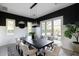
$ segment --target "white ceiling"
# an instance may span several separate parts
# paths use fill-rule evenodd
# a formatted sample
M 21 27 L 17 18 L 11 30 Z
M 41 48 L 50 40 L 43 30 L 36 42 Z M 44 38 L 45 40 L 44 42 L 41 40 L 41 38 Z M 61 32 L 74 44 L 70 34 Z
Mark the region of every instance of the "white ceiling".
M 33 5 L 33 3 L 0 3 L 0 5 L 4 6 L 8 8 L 8 12 L 7 10 L 6 12 L 14 14 L 23 16 L 31 18 L 35 18 L 34 19 L 45 15 L 52 12 L 56 11 L 65 7 L 72 5 L 74 3 L 38 3 L 33 9 L 29 9 L 31 8 L 29 7 Z

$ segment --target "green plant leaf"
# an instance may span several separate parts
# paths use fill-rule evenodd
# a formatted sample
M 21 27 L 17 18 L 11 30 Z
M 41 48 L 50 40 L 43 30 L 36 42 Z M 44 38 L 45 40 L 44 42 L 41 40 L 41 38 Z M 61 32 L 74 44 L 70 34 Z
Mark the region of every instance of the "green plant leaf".
M 64 36 L 70 38 L 71 40 L 72 36 L 76 36 L 75 37 L 78 43 L 78 35 L 77 37 L 76 33 L 79 32 L 79 23 L 75 23 L 77 24 L 67 24 L 66 26 L 67 28 L 65 32 L 64 31 Z
M 72 33 L 69 31 L 65 31 L 64 35 L 66 36 L 64 37 L 67 37 L 71 39 L 72 37 Z

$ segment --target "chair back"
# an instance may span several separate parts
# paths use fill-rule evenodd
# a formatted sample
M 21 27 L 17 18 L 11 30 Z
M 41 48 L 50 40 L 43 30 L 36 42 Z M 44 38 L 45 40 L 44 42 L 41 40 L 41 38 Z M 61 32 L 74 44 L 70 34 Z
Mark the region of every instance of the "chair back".
M 18 37 L 16 40 L 16 44 L 19 45 L 21 41 Z
M 27 45 L 22 42 L 21 43 L 20 48 L 22 49 L 23 53 L 24 56 L 29 55 L 29 50 L 28 45 Z

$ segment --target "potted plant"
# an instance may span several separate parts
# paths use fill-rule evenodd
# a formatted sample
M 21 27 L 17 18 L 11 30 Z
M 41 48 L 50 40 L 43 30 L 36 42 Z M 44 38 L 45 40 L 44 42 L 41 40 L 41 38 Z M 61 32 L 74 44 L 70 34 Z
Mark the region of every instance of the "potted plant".
M 29 33 L 32 37 L 32 39 L 35 39 L 34 35 L 35 37 L 35 32 L 31 32 Z
M 68 37 L 70 39 L 74 36 L 76 40 L 76 41 L 73 42 L 73 46 L 74 50 L 75 51 L 79 52 L 79 41 L 78 40 L 79 36 L 79 32 L 78 28 L 79 30 L 79 25 L 77 24 L 68 24 L 66 25 L 67 29 L 64 33 L 65 37 Z
M 66 25 L 67 29 L 64 33 L 65 37 L 68 37 L 69 39 L 73 38 L 71 37 L 74 36 L 76 40 L 77 41 L 75 41 L 72 43 L 79 44 L 78 39 L 79 35 L 79 31 L 78 28 L 79 30 L 79 25 L 75 24 L 68 24 Z

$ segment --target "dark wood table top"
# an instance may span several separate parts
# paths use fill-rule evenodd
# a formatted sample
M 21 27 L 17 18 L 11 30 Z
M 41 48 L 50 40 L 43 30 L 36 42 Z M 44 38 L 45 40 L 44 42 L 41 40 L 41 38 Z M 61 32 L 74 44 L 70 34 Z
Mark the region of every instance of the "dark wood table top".
M 26 37 L 25 41 L 29 44 L 33 46 L 38 49 L 40 49 L 54 42 L 46 39 L 27 39 Z

